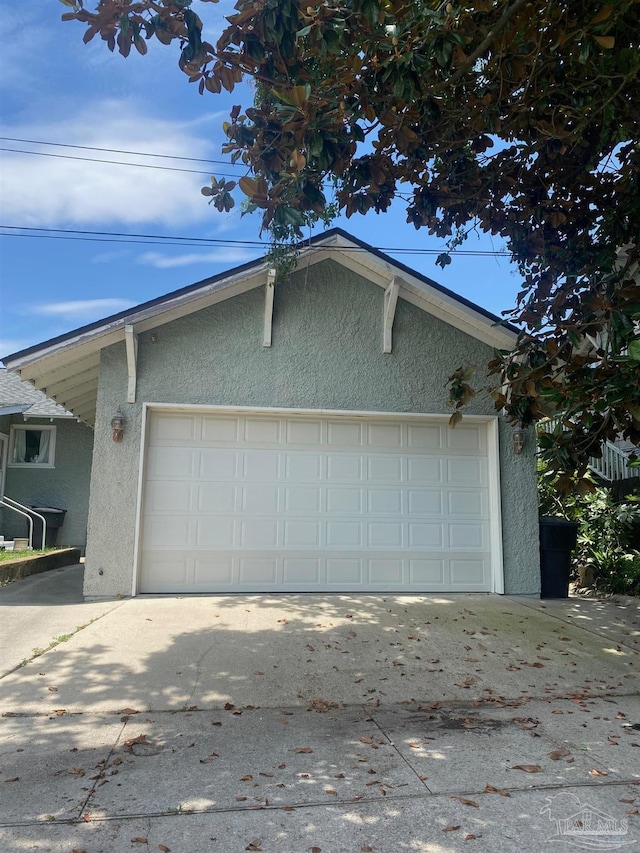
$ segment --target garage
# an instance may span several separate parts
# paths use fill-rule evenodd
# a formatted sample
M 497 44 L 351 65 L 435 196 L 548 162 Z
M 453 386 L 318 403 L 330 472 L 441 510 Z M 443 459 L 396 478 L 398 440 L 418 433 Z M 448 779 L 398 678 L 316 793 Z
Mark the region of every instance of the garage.
M 500 536 L 495 418 L 470 417 L 452 430 L 443 416 L 181 407 L 148 407 L 146 421 L 146 445 L 141 483 L 137 591 L 145 593 L 285 592 L 402 592 L 501 591 Z

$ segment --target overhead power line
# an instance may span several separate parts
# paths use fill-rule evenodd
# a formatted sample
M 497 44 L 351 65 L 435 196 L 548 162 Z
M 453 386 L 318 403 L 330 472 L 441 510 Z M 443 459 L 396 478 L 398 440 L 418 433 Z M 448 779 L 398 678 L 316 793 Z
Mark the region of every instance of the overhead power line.
M 177 155 L 163 154 L 99 147 L 56 142 L 9 137 L 4 137 L 0 136 L 0 141 L 68 148 L 81 150 L 94 151 L 105 153 L 111 153 L 166 159 L 215 164 L 229 166 L 236 165 L 227 161 L 207 158 L 196 158 Z
M 270 245 L 269 241 L 253 240 L 239 240 L 155 234 L 66 229 L 40 228 L 0 224 L 0 228 L 9 233 L 0 232 L 0 236 L 13 237 L 81 240 L 99 242 L 142 243 L 153 245 L 171 245 L 225 248 L 255 248 L 266 251 Z M 392 254 L 423 255 L 440 255 L 446 250 L 434 248 L 415 248 L 382 246 L 373 248 Z M 475 250 L 465 250 L 457 249 L 450 252 L 455 255 L 477 257 L 510 257 L 510 253 L 505 251 Z M 320 248 L 332 251 L 366 252 L 370 249 L 361 247 L 323 246 Z
M 99 158 L 81 157 L 70 155 L 39 151 L 29 151 L 21 149 L 16 149 L 0 147 L 0 151 L 25 155 L 38 156 L 82 162 L 88 162 L 157 170 L 184 173 L 189 173 L 210 176 L 211 171 L 200 170 L 158 165 L 143 163 L 132 163 Z M 217 173 L 223 177 L 238 178 L 238 174 L 231 174 Z

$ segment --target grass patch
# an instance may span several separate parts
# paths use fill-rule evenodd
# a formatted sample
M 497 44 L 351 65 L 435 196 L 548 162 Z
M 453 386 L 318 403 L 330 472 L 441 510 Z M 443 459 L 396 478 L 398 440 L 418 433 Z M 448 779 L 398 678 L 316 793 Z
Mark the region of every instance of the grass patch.
M 15 551 L 16 550 L 0 550 L 0 563 L 25 558 L 29 558 L 49 553 L 60 549 L 54 548 L 46 548 L 44 549 L 23 549 Z

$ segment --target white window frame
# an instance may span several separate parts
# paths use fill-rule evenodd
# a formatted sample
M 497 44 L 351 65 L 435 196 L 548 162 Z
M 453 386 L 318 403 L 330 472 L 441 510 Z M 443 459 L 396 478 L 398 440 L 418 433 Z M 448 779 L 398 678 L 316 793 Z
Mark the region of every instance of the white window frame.
M 11 425 L 10 430 L 9 451 L 8 456 L 7 467 L 37 470 L 42 469 L 53 469 L 55 465 L 56 426 L 20 424 L 22 425 Z M 13 462 L 16 432 L 21 430 L 24 431 L 45 431 L 50 433 L 49 460 L 47 463 L 30 462 Z

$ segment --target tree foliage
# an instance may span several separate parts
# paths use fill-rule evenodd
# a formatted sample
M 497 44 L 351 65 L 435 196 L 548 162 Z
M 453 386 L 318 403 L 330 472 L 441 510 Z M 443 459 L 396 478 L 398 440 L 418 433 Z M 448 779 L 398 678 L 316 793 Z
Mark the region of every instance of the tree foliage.
M 189 0 L 100 0 L 94 12 L 71 0 L 61 0 L 73 9 L 62 17 L 85 23 L 85 42 L 98 35 L 126 57 L 133 47 L 144 54 L 149 38 L 177 47 L 180 67 L 203 93 L 230 91 L 246 76 L 256 81 L 254 104 L 234 108 L 225 127 L 225 152 L 248 169 L 239 184 L 250 209 L 261 211 L 263 226 L 278 238 L 302 235 L 303 224 L 335 215 L 386 211 L 396 197 L 405 200 L 408 223 L 443 238 L 455 249 L 473 228 L 502 237 L 520 270 L 524 284 L 509 318 L 522 329 L 513 351 L 497 353 L 488 368 L 498 388 L 494 402 L 514 424 L 528 425 L 550 415 L 561 415 L 556 429 L 543 437 L 543 450 L 556 471 L 581 474 L 603 440 L 620 434 L 640 444 L 640 288 L 638 276 L 640 213 L 640 4 L 633 0 L 451 0 L 240 0 L 215 44 L 205 40 L 202 25 Z M 223 211 L 233 206 L 234 181 L 216 180 L 202 191 Z

